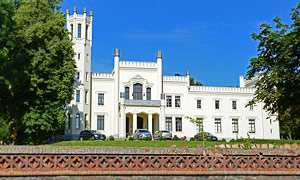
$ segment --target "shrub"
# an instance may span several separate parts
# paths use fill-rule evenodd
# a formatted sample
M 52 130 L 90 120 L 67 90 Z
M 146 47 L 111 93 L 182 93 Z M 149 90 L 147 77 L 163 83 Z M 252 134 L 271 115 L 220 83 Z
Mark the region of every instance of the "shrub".
M 159 140 L 162 141 L 166 141 L 168 139 L 165 137 L 160 137 Z
M 203 141 L 203 139 L 204 138 L 200 137 L 196 140 L 199 141 Z
M 172 140 L 174 141 L 178 141 L 180 139 L 176 136 L 174 136 Z
M 226 139 L 224 138 L 220 141 L 225 142 L 226 142 Z
M 129 141 L 133 141 L 134 140 L 132 136 L 130 136 L 129 139 Z
M 211 141 L 213 140 L 209 137 L 207 137 L 207 141 Z
M 147 136 L 146 138 L 145 136 L 145 141 L 151 141 L 153 139 L 151 137 Z
M 88 141 L 94 141 L 95 139 L 91 137 L 91 138 L 88 139 Z
M 113 135 L 109 136 L 109 141 L 114 141 L 116 139 L 112 136 Z
M 195 138 L 191 137 L 190 140 L 191 141 L 195 141 Z
M 78 141 L 77 137 L 76 139 L 75 137 L 74 141 Z
M 238 142 L 234 139 L 232 139 L 228 142 Z

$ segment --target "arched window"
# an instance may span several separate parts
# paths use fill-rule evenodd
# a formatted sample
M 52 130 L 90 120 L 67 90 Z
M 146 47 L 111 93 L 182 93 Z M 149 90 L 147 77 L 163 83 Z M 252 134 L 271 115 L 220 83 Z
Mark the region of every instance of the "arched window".
M 136 83 L 138 84 L 134 84 L 133 87 L 133 99 L 143 100 L 142 99 L 142 93 L 143 95 L 142 88 L 142 84 Z
M 81 38 L 81 24 L 78 24 L 78 38 Z
M 76 114 L 75 123 L 75 129 L 79 129 L 80 125 L 80 114 L 78 113 Z
M 151 88 L 148 87 L 146 90 L 147 93 L 146 98 L 147 100 L 151 100 Z
M 129 99 L 129 87 L 125 87 L 125 99 Z

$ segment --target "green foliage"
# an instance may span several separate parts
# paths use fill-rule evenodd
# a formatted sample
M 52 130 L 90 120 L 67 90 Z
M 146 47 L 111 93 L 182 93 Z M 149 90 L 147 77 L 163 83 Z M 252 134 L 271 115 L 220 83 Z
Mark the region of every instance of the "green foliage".
M 7 119 L 4 119 L 1 115 L 0 118 L 0 141 L 7 142 L 8 142 L 9 138 L 8 140 L 9 134 L 9 125 Z
M 74 141 L 78 141 L 77 137 L 76 139 L 75 137 Z
M 92 138 L 87 139 L 90 141 L 94 141 L 96 139 Z
M 257 89 L 254 98 L 248 105 L 258 102 L 263 102 L 263 108 L 268 111 L 272 115 L 278 115 L 278 118 L 280 126 L 280 133 L 284 138 L 293 139 L 300 139 L 300 63 L 299 59 L 300 37 L 300 2 L 297 7 L 293 9 L 291 14 L 293 23 L 291 25 L 283 24 L 281 19 L 277 16 L 273 21 L 274 27 L 270 24 L 264 23 L 260 25 L 260 33 L 252 33 L 252 38 L 258 41 L 258 56 L 251 59 L 247 74 L 247 78 L 250 79 L 257 75 L 259 79 L 255 85 Z
M 166 141 L 168 139 L 164 137 L 160 137 L 159 140 L 162 141 Z
M 226 142 L 226 139 L 224 138 L 220 141 L 222 142 Z
M 203 86 L 203 84 L 202 83 L 198 81 L 194 82 L 194 78 L 190 77 L 189 81 L 190 79 L 190 86 Z
M 18 143 L 33 144 L 40 144 L 54 132 L 63 132 L 64 126 L 66 105 L 72 100 L 75 68 L 74 52 L 72 48 L 72 43 L 69 39 L 67 30 L 64 28 L 65 24 L 65 19 L 57 4 L 61 0 L 42 0 L 20 1 L 13 3 L 8 0 L 0 1 L 0 67 L 0 113 L 10 126 L 9 130 L 10 140 Z
M 180 139 L 176 136 L 174 136 L 172 140 L 174 141 L 178 141 Z
M 114 141 L 115 139 L 111 134 L 108 139 L 110 141 Z
M 238 142 L 234 139 L 232 139 L 228 142 Z
M 143 139 L 146 141 L 151 141 L 153 139 L 151 137 L 147 136 Z
M 213 140 L 209 137 L 207 137 L 206 139 L 207 141 L 211 141 Z
M 204 121 L 203 123 L 204 119 L 202 118 L 200 118 L 194 119 L 188 116 L 185 117 L 191 121 L 189 122 L 193 122 L 192 123 L 197 125 L 195 126 L 198 126 L 199 131 L 199 135 L 203 138 L 199 138 L 196 140 L 201 141 L 202 141 L 202 146 L 205 147 L 205 141 L 203 140 L 206 140 L 202 137 L 205 137 L 204 126 Z
M 195 141 L 195 138 L 191 137 L 190 140 L 191 141 Z
M 129 141 L 133 141 L 134 140 L 132 136 L 130 136 L 129 139 Z

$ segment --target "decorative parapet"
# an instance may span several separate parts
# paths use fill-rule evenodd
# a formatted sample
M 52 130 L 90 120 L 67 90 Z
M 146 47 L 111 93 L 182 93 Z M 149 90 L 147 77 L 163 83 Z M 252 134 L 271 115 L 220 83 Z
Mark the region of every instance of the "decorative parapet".
M 229 93 L 247 93 L 251 94 L 255 93 L 255 88 L 248 88 L 232 87 L 220 87 L 204 86 L 190 86 L 189 92 L 212 92 Z
M 155 62 L 145 62 L 129 61 L 120 61 L 119 63 L 119 67 L 128 68 L 157 68 L 157 63 Z
M 186 77 L 188 76 L 163 76 L 163 81 L 168 82 L 187 82 L 190 80 Z
M 107 79 L 112 79 L 113 77 L 114 76 L 110 73 L 92 73 L 92 78 L 96 78 Z
M 161 101 L 159 100 L 135 100 L 125 99 L 125 105 L 134 106 L 159 106 L 161 105 Z

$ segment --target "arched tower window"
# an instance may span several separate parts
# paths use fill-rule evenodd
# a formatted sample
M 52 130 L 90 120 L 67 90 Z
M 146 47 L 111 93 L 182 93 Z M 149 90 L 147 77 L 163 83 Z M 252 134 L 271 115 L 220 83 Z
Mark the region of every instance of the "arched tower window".
M 86 25 L 85 38 L 88 39 L 88 25 Z
M 129 87 L 125 87 L 125 99 L 129 99 Z
M 75 123 L 75 129 L 79 129 L 80 125 L 80 114 L 78 113 L 76 114 Z
M 81 38 L 81 24 L 78 24 L 78 38 Z
M 151 88 L 148 87 L 146 90 L 147 95 L 146 98 L 147 100 L 151 100 Z
M 71 24 L 71 41 L 73 38 L 73 30 L 74 32 L 73 28 L 73 24 Z
M 138 84 L 134 84 L 133 87 L 133 99 L 143 100 L 142 99 L 142 93 L 143 95 L 142 88 L 142 84 L 136 83 Z

